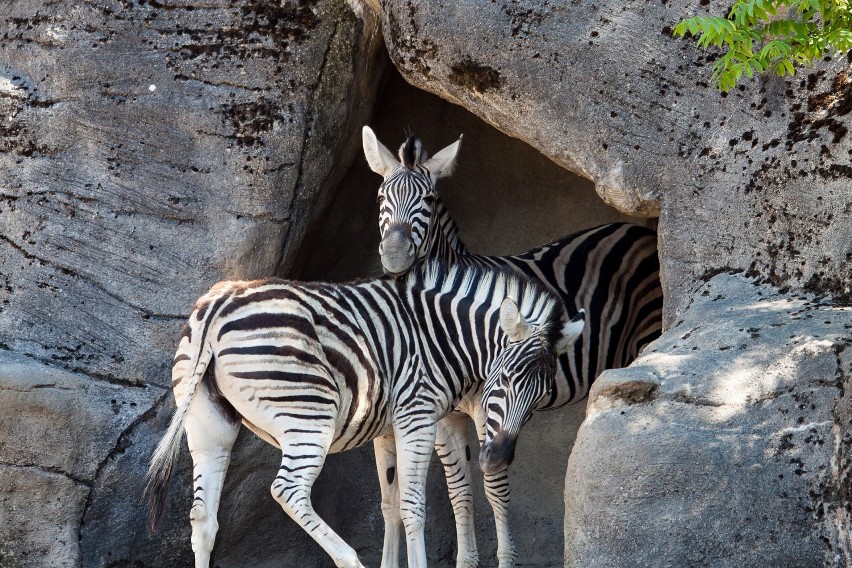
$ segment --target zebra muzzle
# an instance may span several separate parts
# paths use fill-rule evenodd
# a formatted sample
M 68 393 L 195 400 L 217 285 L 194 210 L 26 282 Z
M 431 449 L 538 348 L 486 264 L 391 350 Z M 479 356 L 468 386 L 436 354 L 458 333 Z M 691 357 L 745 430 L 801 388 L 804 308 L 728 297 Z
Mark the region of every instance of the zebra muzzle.
M 483 445 L 481 449 L 479 459 L 480 467 L 485 474 L 496 474 L 508 468 L 514 460 L 517 435 L 502 431 L 500 431 L 491 442 Z
M 414 262 L 416 255 L 416 247 L 412 238 L 410 229 L 405 225 L 399 225 L 391 228 L 386 234 L 380 243 L 379 251 L 383 268 L 386 274 L 393 276 L 399 276 L 407 272 Z

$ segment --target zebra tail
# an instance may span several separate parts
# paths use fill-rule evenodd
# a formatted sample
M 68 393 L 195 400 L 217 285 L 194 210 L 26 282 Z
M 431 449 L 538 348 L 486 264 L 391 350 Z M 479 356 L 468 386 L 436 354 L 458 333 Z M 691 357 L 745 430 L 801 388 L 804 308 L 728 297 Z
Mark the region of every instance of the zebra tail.
M 196 353 L 196 361 L 193 372 L 182 401 L 178 407 L 163 438 L 158 445 L 151 459 L 145 481 L 143 496 L 148 504 L 148 528 L 151 533 L 157 533 L 167 501 L 169 487 L 179 455 L 187 415 L 198 386 L 212 358 L 212 348 L 202 339 L 202 345 Z

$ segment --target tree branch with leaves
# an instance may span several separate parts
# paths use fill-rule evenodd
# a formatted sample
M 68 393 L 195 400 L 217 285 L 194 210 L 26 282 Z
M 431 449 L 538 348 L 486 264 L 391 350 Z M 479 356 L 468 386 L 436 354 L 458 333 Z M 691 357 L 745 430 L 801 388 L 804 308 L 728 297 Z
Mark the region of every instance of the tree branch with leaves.
M 697 46 L 704 48 L 714 46 L 727 49 L 714 64 L 711 80 L 723 92 L 730 91 L 744 75 L 750 78 L 755 74 L 771 72 L 780 76 L 795 75 L 796 65 L 811 65 L 820 58 L 852 51 L 852 0 L 736 0 L 727 17 L 711 16 L 696 16 L 679 21 L 673 32 L 674 37 L 682 37 L 688 34 L 697 38 Z

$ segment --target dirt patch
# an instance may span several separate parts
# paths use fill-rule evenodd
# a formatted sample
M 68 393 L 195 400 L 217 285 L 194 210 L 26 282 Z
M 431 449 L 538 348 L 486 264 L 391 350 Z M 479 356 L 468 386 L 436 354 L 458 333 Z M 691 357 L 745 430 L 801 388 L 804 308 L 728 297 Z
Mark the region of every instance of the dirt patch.
M 469 58 L 467 58 L 452 66 L 449 79 L 456 84 L 467 89 L 481 94 L 491 90 L 499 89 L 503 84 L 503 80 L 499 72 L 495 69 L 486 65 L 477 62 Z

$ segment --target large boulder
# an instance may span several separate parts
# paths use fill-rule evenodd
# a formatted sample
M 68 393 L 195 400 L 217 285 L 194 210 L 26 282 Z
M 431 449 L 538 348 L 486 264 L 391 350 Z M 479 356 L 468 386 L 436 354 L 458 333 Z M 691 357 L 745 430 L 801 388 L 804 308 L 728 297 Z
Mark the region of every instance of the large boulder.
M 591 389 L 587 413 L 570 458 L 565 483 L 565 566 L 584 568 L 634 566 L 792 567 L 849 566 L 852 561 L 850 490 L 852 466 L 852 311 L 821 297 L 785 293 L 739 276 L 718 275 L 704 285 L 677 325 L 672 327 L 627 369 L 605 371 Z
M 674 40 L 670 32 L 679 19 L 696 14 L 725 14 L 730 2 L 620 2 L 605 0 L 422 3 L 388 0 L 380 4 L 384 35 L 392 59 L 409 83 L 462 105 L 509 135 L 523 139 L 558 164 L 590 179 L 603 200 L 628 214 L 657 217 L 666 333 L 635 368 L 606 375 L 593 393 L 594 414 L 579 431 L 566 486 L 566 562 L 572 566 L 733 566 L 738 565 L 809 566 L 849 564 L 845 450 L 850 409 L 842 391 L 850 372 L 842 338 L 849 336 L 848 313 L 852 290 L 852 55 L 828 58 L 792 77 L 760 76 L 723 95 L 708 83 L 715 54 L 696 49 L 692 40 Z M 741 273 L 751 281 L 722 277 L 702 287 L 720 273 Z M 786 316 L 787 300 L 806 315 Z M 803 292 L 823 302 L 797 300 Z M 607 399 L 622 400 L 606 411 Z M 614 380 L 625 384 L 607 393 Z
M 708 84 L 713 55 L 697 49 L 691 40 L 674 40 L 670 32 L 679 19 L 696 14 L 725 14 L 730 2 L 673 0 L 660 2 L 577 0 L 570 2 L 519 0 L 485 3 L 475 0 L 415 4 L 407 0 L 389 0 L 382 3 L 383 30 L 391 58 L 410 83 L 462 105 L 502 131 L 526 141 L 555 162 L 592 180 L 603 200 L 629 214 L 660 217 L 660 245 L 663 283 L 666 295 L 665 323 L 673 324 L 704 276 L 723 270 L 742 270 L 777 284 L 849 297 L 852 292 L 852 241 L 852 156 L 849 151 L 852 121 L 852 65 L 847 57 L 836 57 L 792 78 L 769 76 L 747 81 L 725 96 Z
M 324 203 L 360 147 L 360 126 L 369 118 L 385 59 L 376 56 L 382 40 L 372 13 L 356 13 L 342 0 L 205 2 L 50 2 L 25 0 L 0 7 L 4 35 L 0 45 L 0 289 L 0 439 L 1 565 L 24 566 L 128 565 L 169 566 L 188 563 L 186 508 L 177 509 L 163 536 L 147 540 L 139 497 L 145 465 L 172 409 L 169 371 L 177 334 L 195 299 L 217 280 L 286 273 L 316 207 Z M 272 475 L 252 477 L 262 459 L 274 465 L 277 459 L 258 451 L 245 453 L 233 468 L 245 491 L 267 494 Z M 184 470 L 176 494 L 186 496 L 190 474 Z M 283 552 L 297 558 L 299 549 Z M 238 557 L 231 565 L 248 564 Z

